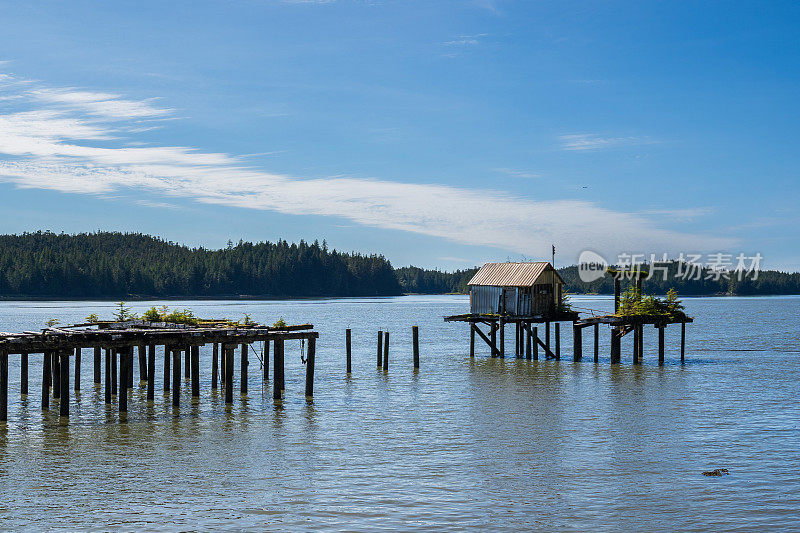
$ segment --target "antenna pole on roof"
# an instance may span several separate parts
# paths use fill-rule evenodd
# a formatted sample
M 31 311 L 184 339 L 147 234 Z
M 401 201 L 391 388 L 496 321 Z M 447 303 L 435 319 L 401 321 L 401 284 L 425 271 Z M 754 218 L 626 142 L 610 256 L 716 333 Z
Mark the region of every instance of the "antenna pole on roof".
M 555 256 L 556 250 L 554 244 L 552 246 L 552 266 L 555 267 Z

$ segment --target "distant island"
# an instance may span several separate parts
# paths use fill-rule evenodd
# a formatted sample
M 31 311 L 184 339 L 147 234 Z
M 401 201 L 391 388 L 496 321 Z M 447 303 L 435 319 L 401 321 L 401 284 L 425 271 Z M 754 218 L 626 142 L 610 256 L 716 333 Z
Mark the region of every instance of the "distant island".
M 0 236 L 0 299 L 43 298 L 131 299 L 154 298 L 261 298 L 391 296 L 406 294 L 467 293 L 467 283 L 478 268 L 446 272 L 409 266 L 395 269 L 384 256 L 376 254 L 345 253 L 329 249 L 324 241 L 289 243 L 285 241 L 252 243 L 240 241 L 218 250 L 189 247 L 144 234 L 111 232 L 84 233 L 75 235 L 37 232 Z M 671 262 L 666 281 L 659 276 L 645 282 L 646 292 L 663 295 L 672 287 L 683 295 L 777 295 L 800 294 L 800 273 L 761 271 L 756 281 L 718 278 L 704 268 L 697 279 L 679 279 L 674 276 L 680 264 Z M 613 294 L 613 283 L 610 276 L 588 284 L 579 279 L 577 265 L 559 269 L 567 291 L 576 294 Z

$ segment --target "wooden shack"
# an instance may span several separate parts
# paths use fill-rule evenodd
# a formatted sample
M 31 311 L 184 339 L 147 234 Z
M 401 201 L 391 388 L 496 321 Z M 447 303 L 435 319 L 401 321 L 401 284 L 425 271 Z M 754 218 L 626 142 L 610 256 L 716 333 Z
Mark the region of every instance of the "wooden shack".
M 555 314 L 561 305 L 564 281 L 549 262 L 508 262 L 506 263 L 486 263 L 468 283 L 470 291 L 470 313 L 475 314 L 484 314 L 510 316 L 539 316 Z

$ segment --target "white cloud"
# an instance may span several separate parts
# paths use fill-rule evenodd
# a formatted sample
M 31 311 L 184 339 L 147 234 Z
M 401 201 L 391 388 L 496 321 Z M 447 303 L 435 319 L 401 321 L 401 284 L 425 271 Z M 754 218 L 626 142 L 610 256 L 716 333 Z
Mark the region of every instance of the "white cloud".
M 343 176 L 307 179 L 267 172 L 244 163 L 244 158 L 222 153 L 201 152 L 185 146 L 131 146 L 131 123 L 146 117 L 167 118 L 170 110 L 155 107 L 151 100 L 139 102 L 108 94 L 74 90 L 30 87 L 17 92 L 31 109 L 0 115 L 0 163 L 0 179 L 23 187 L 108 196 L 132 189 L 165 198 L 188 199 L 203 203 L 300 215 L 319 215 L 337 217 L 366 226 L 417 233 L 465 244 L 491 246 L 517 253 L 540 257 L 548 255 L 550 243 L 556 242 L 561 254 L 576 256 L 587 245 L 604 252 L 675 252 L 687 250 L 723 249 L 733 243 L 729 239 L 675 232 L 661 228 L 645 215 L 608 210 L 588 201 L 568 200 L 538 201 L 493 190 L 473 190 L 444 185 L 409 183 Z M 118 140 L 119 147 L 94 146 L 101 139 L 107 145 Z M 145 205 L 164 207 L 172 202 L 152 202 Z M 523 174 L 527 171 L 504 170 Z
M 559 136 L 562 149 L 572 151 L 584 151 L 615 148 L 639 145 L 654 144 L 659 142 L 646 137 L 609 137 L 596 134 L 568 134 Z
M 540 178 L 542 175 L 528 170 L 515 169 L 511 168 L 497 168 L 493 171 L 500 173 L 508 175 L 512 177 L 523 178 L 527 179 Z

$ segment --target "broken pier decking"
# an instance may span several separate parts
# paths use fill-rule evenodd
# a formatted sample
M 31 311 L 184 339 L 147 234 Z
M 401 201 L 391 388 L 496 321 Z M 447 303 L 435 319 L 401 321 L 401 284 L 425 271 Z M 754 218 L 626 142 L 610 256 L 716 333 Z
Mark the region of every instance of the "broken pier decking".
M 307 341 L 306 372 L 306 398 L 312 398 L 317 334 L 310 325 L 275 327 L 206 322 L 196 326 L 140 321 L 136 320 L 47 328 L 40 332 L 0 333 L 0 421 L 7 421 L 8 375 L 9 355 L 20 355 L 20 394 L 27 394 L 29 355 L 42 353 L 42 409 L 49 410 L 51 396 L 59 399 L 60 416 L 69 417 L 70 361 L 74 362 L 74 390 L 80 389 L 81 356 L 83 349 L 93 349 L 93 377 L 95 386 L 103 386 L 105 403 L 110 404 L 116 395 L 121 413 L 127 412 L 128 389 L 133 387 L 133 352 L 138 349 L 140 382 L 147 382 L 147 401 L 154 401 L 156 373 L 156 346 L 163 347 L 163 388 L 165 395 L 172 391 L 172 404 L 179 407 L 181 378 L 181 354 L 184 354 L 185 377 L 191 380 L 192 397 L 200 397 L 199 366 L 200 346 L 212 344 L 211 387 L 217 389 L 217 379 L 225 392 L 226 405 L 233 402 L 234 359 L 236 350 L 240 350 L 241 394 L 247 394 L 249 345 L 256 342 L 264 342 L 264 381 L 268 377 L 270 342 L 273 346 L 273 399 L 280 400 L 285 387 L 284 370 L 284 343 L 291 340 Z M 103 371 L 106 378 L 101 382 Z

